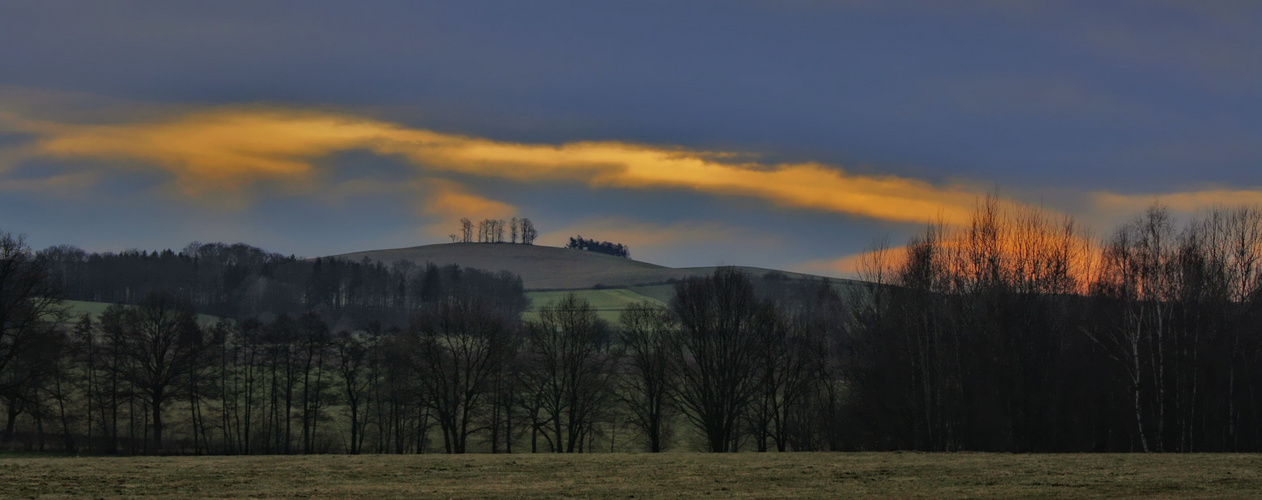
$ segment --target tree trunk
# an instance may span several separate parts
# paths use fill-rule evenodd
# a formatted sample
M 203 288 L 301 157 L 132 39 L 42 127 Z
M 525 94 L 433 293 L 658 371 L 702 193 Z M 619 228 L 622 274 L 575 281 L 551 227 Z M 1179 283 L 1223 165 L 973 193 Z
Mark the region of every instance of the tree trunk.
M 12 400 L 8 408 L 7 421 L 3 435 L 0 441 L 6 444 L 12 442 L 14 435 L 16 419 L 20 412 L 17 402 Z
M 157 453 L 163 453 L 163 434 L 164 426 L 162 420 L 162 397 L 155 394 L 153 398 L 152 410 L 153 426 L 154 451 Z

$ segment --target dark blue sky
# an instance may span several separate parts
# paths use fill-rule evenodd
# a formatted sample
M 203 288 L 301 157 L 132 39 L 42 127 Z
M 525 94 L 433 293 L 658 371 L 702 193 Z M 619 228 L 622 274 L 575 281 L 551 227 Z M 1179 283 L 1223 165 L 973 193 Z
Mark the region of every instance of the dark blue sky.
M 473 215 L 532 217 L 550 244 L 569 232 L 630 243 L 635 257 L 669 265 L 743 264 L 829 272 L 830 260 L 856 254 L 884 233 L 900 241 L 933 216 L 866 208 L 862 204 L 903 204 L 888 193 L 904 183 L 926 188 L 905 197 L 959 205 L 961 198 L 997 189 L 1004 197 L 1074 215 L 1101 232 L 1157 198 L 1184 212 L 1210 202 L 1262 202 L 1262 8 L 1253 2 L 570 2 L 149 2 L 97 3 L 52 1 L 0 5 L 0 229 L 28 234 L 35 247 L 67 242 L 95 250 L 180 247 L 192 240 L 248 241 L 284 253 L 312 255 L 444 241 L 451 217 L 466 209 Z M 412 149 L 429 132 L 449 138 L 568 151 L 576 144 L 604 144 L 594 151 L 543 158 L 524 167 L 466 149 Z M 607 160 L 608 149 L 630 144 L 645 151 L 703 158 L 706 152 L 739 153 L 677 179 L 681 165 Z M 840 200 L 795 201 L 771 183 L 826 185 Z M 371 124 L 368 131 L 313 133 L 311 113 Z M 239 138 L 199 128 L 228 114 Z M 808 163 L 823 172 L 744 177 L 749 171 L 784 171 Z M 267 170 L 275 157 L 308 166 L 282 172 Z M 172 152 L 158 141 L 206 143 Z M 550 169 L 557 163 L 581 170 L 560 175 Z M 602 167 L 630 172 L 606 178 Z M 219 157 L 240 147 L 249 154 Z M 867 202 L 874 188 L 885 198 Z

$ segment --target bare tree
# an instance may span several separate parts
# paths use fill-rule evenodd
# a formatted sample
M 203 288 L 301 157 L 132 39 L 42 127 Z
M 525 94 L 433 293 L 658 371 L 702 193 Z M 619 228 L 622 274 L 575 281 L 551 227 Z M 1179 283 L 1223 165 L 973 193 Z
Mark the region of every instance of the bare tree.
M 612 397 L 615 354 L 610 349 L 608 325 L 597 316 L 590 303 L 570 293 L 557 302 L 539 308 L 539 321 L 527 323 L 528 341 L 527 349 L 529 366 L 524 377 L 527 393 L 532 394 L 545 417 L 543 435 L 551 442 L 553 451 L 558 453 L 582 451 L 583 445 L 608 407 L 608 401 Z
M 1145 415 L 1164 410 L 1164 340 L 1169 333 L 1171 308 L 1170 297 L 1172 283 L 1169 278 L 1174 258 L 1174 236 L 1168 209 L 1154 206 L 1141 217 L 1124 226 L 1115 234 L 1104 255 L 1104 266 L 1100 282 L 1096 286 L 1097 294 L 1107 298 L 1120 309 L 1111 324 L 1102 324 L 1082 330 L 1106 351 L 1124 370 L 1132 390 L 1132 401 L 1139 442 L 1144 452 L 1163 449 L 1161 425 L 1165 418 L 1157 414 L 1154 422 L 1149 422 Z
M 36 258 L 27 246 L 23 237 L 0 232 L 0 397 L 8 402 L 8 420 L 1 440 L 7 441 L 11 439 L 17 414 L 25 405 L 34 404 L 34 385 L 46 374 L 48 366 L 46 356 L 58 344 L 56 326 L 67 317 L 65 309 L 60 302 L 60 292 L 45 263 Z
M 524 218 L 520 220 L 521 228 L 522 243 L 528 245 L 533 245 L 535 239 L 537 235 L 537 232 L 533 223 L 530 219 Z
M 518 243 L 519 229 L 519 220 L 516 216 L 510 219 L 510 223 L 511 243 L 515 244 Z
M 316 449 L 318 424 L 322 418 L 323 406 L 327 400 L 324 396 L 328 389 L 329 384 L 325 379 L 325 359 L 330 342 L 330 336 L 327 324 L 314 312 L 310 312 L 299 318 L 300 336 L 299 346 L 305 359 L 302 364 L 302 412 L 301 416 L 302 430 L 303 453 L 314 453 Z
M 369 406 L 371 380 L 368 375 L 369 351 L 372 347 L 367 343 L 372 340 L 366 336 L 342 331 L 332 340 L 337 359 L 338 371 L 341 377 L 344 398 L 347 406 L 347 412 L 350 419 L 350 438 L 347 451 L 351 454 L 359 454 L 362 450 L 367 424 L 365 408 Z
M 435 412 L 443 435 L 445 448 L 448 453 L 466 453 L 469 436 L 485 428 L 474 426 L 474 421 L 486 407 L 486 399 L 492 394 L 493 376 L 505 361 L 507 353 L 509 329 L 499 316 L 484 308 L 478 299 L 451 299 L 443 302 L 431 310 L 422 313 L 413 327 L 410 340 L 412 353 L 411 362 Z
M 806 325 L 780 317 L 778 313 L 773 324 L 760 332 L 761 336 L 758 360 L 760 365 L 756 371 L 760 376 L 758 392 L 754 398 L 749 418 L 756 442 L 757 451 L 769 451 L 769 439 L 781 453 L 788 450 L 789 425 L 794 413 L 812 388 L 818 375 L 817 360 L 814 355 L 818 350 L 817 339 L 808 335 Z
M 690 278 L 676 285 L 676 295 L 670 304 L 682 328 L 673 350 L 678 377 L 678 399 L 689 421 L 704 433 L 709 450 L 713 452 L 737 451 L 738 424 L 759 386 L 758 358 L 761 337 L 766 330 L 774 327 L 774 315 L 768 305 L 757 299 L 748 276 L 732 267 L 718 268 L 711 276 Z
M 620 339 L 625 351 L 625 363 L 620 377 L 622 381 L 620 394 L 630 413 L 630 420 L 644 436 L 648 450 L 653 453 L 662 452 L 672 434 L 671 421 L 679 413 L 671 394 L 674 384 L 671 367 L 672 339 L 678 335 L 677 324 L 672 315 L 665 309 L 643 302 L 630 305 L 620 316 L 621 327 Z
M 129 381 L 147 399 L 152 413 L 153 445 L 156 450 L 163 451 L 164 410 L 170 399 L 174 385 L 191 369 L 202 346 L 202 333 L 191 305 L 168 294 L 156 292 L 147 296 L 138 306 L 127 311 L 123 343 L 124 353 L 134 364 L 127 374 Z
M 465 243 L 469 243 L 473 241 L 473 223 L 467 218 L 460 218 L 461 230 L 461 242 Z

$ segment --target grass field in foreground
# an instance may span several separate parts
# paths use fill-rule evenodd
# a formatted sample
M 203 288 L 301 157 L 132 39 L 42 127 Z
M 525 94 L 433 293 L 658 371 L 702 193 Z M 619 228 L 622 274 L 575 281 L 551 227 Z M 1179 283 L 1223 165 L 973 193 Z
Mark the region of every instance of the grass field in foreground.
M 825 498 L 886 496 L 903 497 L 1032 497 L 1255 498 L 1262 494 L 1262 455 L 1163 455 L 1069 454 L 1057 455 L 866 453 L 733 454 L 725 455 L 669 453 L 663 454 L 400 456 L 340 456 L 68 458 L 0 457 L 0 495 L 7 497 L 90 497 L 133 496 L 195 497 L 337 497 L 466 498 L 471 497 L 526 498 L 779 497 Z

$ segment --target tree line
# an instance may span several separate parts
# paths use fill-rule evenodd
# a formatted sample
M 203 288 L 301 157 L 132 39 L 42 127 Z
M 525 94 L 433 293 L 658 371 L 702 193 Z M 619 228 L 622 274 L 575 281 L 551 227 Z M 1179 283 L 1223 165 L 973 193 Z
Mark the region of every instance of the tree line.
M 580 235 L 570 238 L 565 248 L 589 251 L 626 258 L 630 258 L 629 246 L 619 243 L 614 243 L 606 241 L 598 241 L 594 239 L 585 239 Z
M 53 287 L 67 300 L 136 304 L 151 292 L 160 291 L 190 302 L 199 313 L 233 319 L 282 315 L 298 316 L 309 311 L 318 311 L 339 327 L 355 329 L 374 320 L 391 324 L 405 324 L 411 312 L 440 293 L 434 288 L 449 274 L 464 271 L 402 260 L 388 264 L 367 260 L 353 261 L 337 258 L 304 259 L 276 254 L 246 244 L 203 243 L 193 242 L 179 252 L 130 250 L 116 253 L 89 253 L 66 244 L 43 250 L 31 257 L 41 263 Z M 516 292 L 495 288 L 497 279 L 517 280 L 493 273 L 465 272 L 461 286 L 474 288 L 498 301 L 523 299 L 506 296 Z
M 980 203 L 969 225 L 954 229 L 933 225 L 910 242 L 901 263 L 872 259 L 865 275 L 876 284 L 855 310 L 843 361 L 853 422 L 863 422 L 861 442 L 874 449 L 1033 451 L 1135 451 L 1176 452 L 1257 451 L 1262 448 L 1262 329 L 1262 268 L 1262 211 L 1255 207 L 1210 209 L 1180 224 L 1169 210 L 1156 205 L 1094 244 L 1074 221 L 1029 208 L 1006 208 L 990 197 Z
M 714 415 L 710 392 L 698 386 L 688 397 L 674 391 L 673 377 L 708 373 L 711 368 L 674 354 L 684 348 L 715 353 L 731 347 L 708 331 L 725 321 L 712 293 L 737 294 L 726 303 L 759 303 L 758 320 L 784 323 L 774 334 L 790 336 L 788 321 L 775 318 L 775 308 L 754 298 L 754 279 L 730 269 L 690 282 L 672 310 L 644 303 L 630 308 L 617 327 L 601 319 L 591 305 L 573 294 L 539 308 L 533 319 L 521 319 L 526 305 L 519 278 L 469 269 L 429 266 L 431 283 L 422 283 L 424 294 L 403 325 L 371 321 L 356 330 L 336 328 L 326 307 L 296 315 L 248 316 L 238 320 L 201 318 L 187 297 L 155 289 L 133 304 L 113 304 L 99 314 L 73 318 L 52 299 L 53 287 L 11 304 L 23 316 L 41 320 L 6 324 L 5 337 L 36 340 L 1 344 L 14 363 L 5 365 L 1 398 L 7 414 L 3 446 L 113 454 L 174 453 L 403 453 L 487 451 L 590 452 L 616 446 L 619 429 L 624 443 L 642 440 L 646 449 L 660 451 L 668 446 L 679 417 L 692 407 L 704 413 L 692 426 L 707 430 L 715 418 L 729 426 L 720 430 L 723 449 L 733 449 L 748 424 L 742 405 L 758 398 L 745 386 Z M 22 247 L 21 240 L 7 237 L 32 283 L 53 283 L 48 264 Z M 774 340 L 740 319 L 744 357 L 764 355 L 758 347 Z M 830 286 L 813 283 L 806 287 L 836 298 Z M 697 330 L 692 342 L 684 343 L 678 328 Z M 788 439 L 785 433 L 772 430 L 763 438 Z M 732 358 L 725 370 L 743 364 L 745 358 Z M 681 322 L 671 311 L 693 311 Z M 778 398 L 770 389 L 760 397 Z
M 614 449 L 740 451 L 885 450 L 1047 452 L 1080 451 L 1246 452 L 1262 450 L 1262 408 L 1256 395 L 1262 381 L 1262 278 L 1262 212 L 1255 208 L 1210 209 L 1184 222 L 1157 206 L 1096 242 L 1071 219 L 986 198 L 963 227 L 929 226 L 899 251 L 877 248 L 864 267 L 864 284 L 790 279 L 779 272 L 756 277 L 731 268 L 677 282 L 668 304 L 636 303 L 611 324 L 574 293 L 525 314 L 527 303 L 517 277 L 449 266 L 403 276 L 405 299 L 389 313 L 359 321 L 328 305 L 346 292 L 317 294 L 315 263 L 308 266 L 301 311 L 200 318 L 191 293 L 154 287 L 136 302 L 115 304 L 96 316 L 70 318 L 55 299 L 64 281 L 49 258 L 26 250 L 20 238 L 3 235 L 0 298 L 0 403 L 6 408 L 5 446 L 111 453 L 259 453 L 590 452 Z
M 507 242 L 515 244 L 533 245 L 538 233 L 531 219 L 514 217 L 508 221 L 501 219 L 485 219 L 477 223 L 476 236 L 473 222 L 467 218 L 460 218 L 460 234 L 453 233 L 449 235 L 453 243 L 503 243 Z M 508 241 L 505 240 L 505 227 L 507 223 Z

